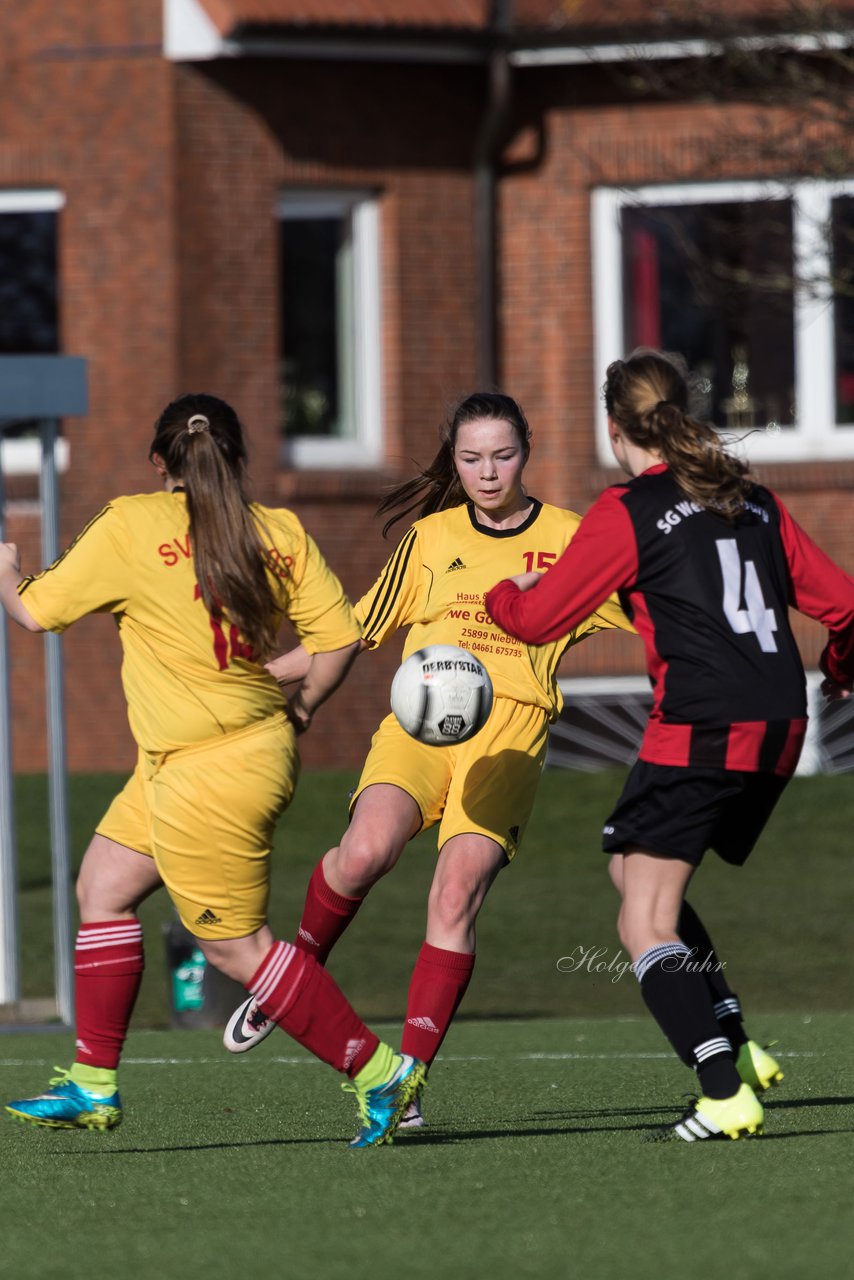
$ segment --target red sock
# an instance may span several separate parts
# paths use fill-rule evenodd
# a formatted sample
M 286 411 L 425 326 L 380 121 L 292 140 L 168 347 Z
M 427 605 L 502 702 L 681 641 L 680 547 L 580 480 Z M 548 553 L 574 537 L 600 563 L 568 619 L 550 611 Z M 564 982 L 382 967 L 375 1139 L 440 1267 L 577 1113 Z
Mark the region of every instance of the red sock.
M 367 1064 L 379 1045 L 378 1037 L 361 1021 L 330 975 L 313 957 L 282 940 L 273 944 L 248 986 L 264 1013 L 301 1044 L 323 1061 L 352 1078 Z
M 343 896 L 331 889 L 324 877 L 322 860 L 316 867 L 309 881 L 304 908 L 295 944 L 299 949 L 316 958 L 321 965 L 325 964 L 330 952 L 353 918 L 364 898 Z
M 475 955 L 436 948 L 425 942 L 420 950 L 410 983 L 406 1017 L 401 1046 L 402 1052 L 420 1059 L 429 1065 L 436 1056 L 470 981 L 475 963 Z
M 138 918 L 83 924 L 77 935 L 74 958 L 76 1029 L 76 1062 L 94 1067 L 117 1069 L 130 1020 L 141 982 L 144 965 L 142 929 Z

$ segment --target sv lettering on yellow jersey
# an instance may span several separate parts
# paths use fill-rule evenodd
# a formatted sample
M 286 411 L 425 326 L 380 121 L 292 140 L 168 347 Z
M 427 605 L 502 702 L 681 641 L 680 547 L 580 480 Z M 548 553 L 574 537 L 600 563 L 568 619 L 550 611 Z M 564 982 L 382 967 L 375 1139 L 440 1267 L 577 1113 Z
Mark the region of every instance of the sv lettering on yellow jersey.
M 132 733 L 144 751 L 162 753 L 203 742 L 241 729 L 282 709 L 281 693 L 263 666 L 254 661 L 239 633 L 227 620 L 211 619 L 200 598 L 189 542 L 189 524 L 184 493 L 160 493 L 118 497 L 92 520 L 64 554 L 43 573 L 23 580 L 18 588 L 32 617 L 47 630 L 61 631 L 87 613 L 110 613 L 117 619 L 123 652 L 122 678 Z M 280 613 L 288 617 L 309 654 L 341 648 L 356 640 L 361 632 L 339 582 L 294 514 L 287 510 L 255 506 L 253 512 L 272 545 L 268 560 L 275 582 Z

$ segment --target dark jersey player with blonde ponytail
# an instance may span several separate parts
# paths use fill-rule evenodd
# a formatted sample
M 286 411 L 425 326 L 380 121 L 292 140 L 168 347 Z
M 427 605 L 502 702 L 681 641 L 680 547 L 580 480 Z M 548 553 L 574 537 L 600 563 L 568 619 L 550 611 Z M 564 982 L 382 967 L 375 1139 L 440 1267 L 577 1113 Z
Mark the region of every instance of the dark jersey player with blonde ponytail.
M 531 644 L 552 643 L 615 591 L 644 642 L 654 702 L 638 758 L 604 830 L 603 848 L 612 855 L 612 877 L 623 895 L 618 928 L 648 1007 L 682 1060 L 697 1071 L 702 1095 L 679 1122 L 661 1133 L 688 1141 L 761 1132 L 764 1110 L 755 1095 L 781 1075 L 772 1057 L 740 1034 L 739 1004 L 720 978 L 717 990 L 705 962 L 712 947 L 684 900 L 685 888 L 709 847 L 733 865 L 744 863 L 796 766 L 806 726 L 805 676 L 788 618 L 789 605 L 825 624 L 831 634 L 821 659 L 826 697 L 847 697 L 854 678 L 854 583 L 802 531 L 777 497 L 752 479 L 746 463 L 728 452 L 716 430 L 690 414 L 688 377 L 682 359 L 646 348 L 609 365 L 604 391 L 612 450 L 629 479 L 606 490 L 591 508 L 566 552 L 547 575 L 525 574 L 501 581 L 487 596 L 487 609 L 509 633 Z
M 231 406 L 212 395 L 187 395 L 168 405 L 156 424 L 150 455 L 165 491 L 115 498 L 91 521 L 64 555 L 39 576 L 22 578 L 14 545 L 0 544 L 0 598 L 12 618 L 29 631 L 62 630 L 87 613 L 110 612 L 117 621 L 123 652 L 122 677 L 131 727 L 139 749 L 136 771 L 101 821 L 83 859 L 77 887 L 81 924 L 75 947 L 76 1054 L 73 1064 L 40 1096 L 9 1103 L 7 1112 L 24 1123 L 52 1128 L 110 1130 L 123 1119 L 116 1072 L 143 970 L 142 931 L 136 908 L 164 884 L 183 922 L 211 963 L 247 987 L 267 1017 L 352 1080 L 359 1102 L 361 1129 L 351 1146 L 368 1146 L 389 1140 L 423 1077 L 422 1064 L 378 1042 L 316 959 L 275 938 L 266 921 L 271 841 L 275 823 L 292 798 L 299 767 L 295 734 L 308 726 L 313 712 L 343 678 L 359 646 L 360 627 L 339 583 L 293 512 L 252 504 L 244 493 L 246 450 L 240 421 Z M 290 619 L 309 655 L 304 678 L 286 708 L 277 684 L 264 667 L 284 617 Z

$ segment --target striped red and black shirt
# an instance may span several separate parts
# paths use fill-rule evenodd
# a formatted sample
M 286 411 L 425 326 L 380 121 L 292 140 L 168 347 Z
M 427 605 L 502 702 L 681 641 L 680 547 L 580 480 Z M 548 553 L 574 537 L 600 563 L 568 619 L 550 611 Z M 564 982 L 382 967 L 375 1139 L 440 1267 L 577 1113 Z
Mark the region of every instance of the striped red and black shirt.
M 803 666 L 788 619 L 789 605 L 824 624 L 831 634 L 821 660 L 823 672 L 842 685 L 854 680 L 854 582 L 799 527 L 780 500 L 766 488 L 753 486 L 743 513 L 732 523 L 688 500 L 665 464 L 659 464 L 630 481 L 606 490 L 588 512 L 568 549 L 535 587 L 524 594 L 505 579 L 486 596 L 487 611 L 507 632 L 530 644 L 545 643 L 565 634 L 614 590 L 643 640 L 654 699 L 639 755 L 645 760 L 668 765 L 698 765 L 790 776 L 797 763 L 806 727 L 806 692 Z

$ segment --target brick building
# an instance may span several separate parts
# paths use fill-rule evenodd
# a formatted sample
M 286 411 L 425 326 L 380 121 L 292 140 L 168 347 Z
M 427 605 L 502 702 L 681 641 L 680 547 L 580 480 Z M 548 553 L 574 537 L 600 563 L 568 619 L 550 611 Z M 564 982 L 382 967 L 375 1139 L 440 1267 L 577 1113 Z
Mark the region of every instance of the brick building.
M 809 86 L 769 104 L 753 74 L 773 61 L 834 82 L 836 110 L 845 112 L 845 73 L 830 55 L 848 47 L 835 7 L 805 23 L 790 0 L 714 4 L 714 31 L 697 6 L 522 0 L 33 0 L 5 5 L 0 20 L 4 91 L 0 100 L 0 351 L 63 351 L 90 359 L 91 413 L 65 425 L 62 526 L 65 541 L 111 496 L 153 487 L 146 456 L 155 415 L 177 392 L 206 389 L 233 401 L 250 430 L 254 492 L 261 500 L 294 506 L 356 598 L 388 555 L 373 513 L 384 486 L 434 455 L 440 422 L 458 396 L 495 383 L 523 402 L 535 434 L 529 488 L 541 498 L 583 510 L 609 479 L 598 390 L 606 363 L 640 340 L 684 349 L 703 376 L 709 415 L 734 433 L 777 424 L 749 438 L 750 457 L 827 550 L 846 564 L 854 528 L 854 356 L 845 340 L 851 307 L 843 293 L 828 307 L 824 278 L 849 274 L 854 253 L 854 165 L 841 115 L 816 111 Z M 65 638 L 70 768 L 129 769 L 134 756 L 118 682 L 119 653 L 110 619 L 88 618 Z M 369 659 L 321 716 L 303 751 L 307 763 L 357 764 L 385 703 L 397 652 Z M 38 645 L 13 636 L 15 763 L 23 770 L 45 766 Z M 37 483 L 24 435 L 5 444 L 9 536 L 23 545 L 26 569 L 38 565 Z M 572 654 L 566 674 L 591 676 L 640 672 L 640 649 L 630 638 L 606 636 Z M 799 631 L 811 662 L 820 638 L 810 624 Z M 806 263 L 817 285 L 806 289 L 798 273 Z

